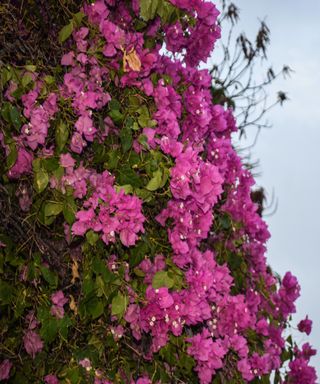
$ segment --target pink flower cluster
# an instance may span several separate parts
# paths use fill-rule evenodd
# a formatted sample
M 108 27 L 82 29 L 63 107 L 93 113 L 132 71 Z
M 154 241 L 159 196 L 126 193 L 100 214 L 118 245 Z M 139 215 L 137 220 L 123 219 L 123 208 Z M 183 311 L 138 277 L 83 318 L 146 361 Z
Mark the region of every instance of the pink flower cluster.
M 70 154 L 65 154 L 60 157 L 60 165 L 65 168 L 65 173 L 60 182 L 53 178 L 51 186 L 60 187 L 64 192 L 68 186 L 73 188 L 75 197 L 80 199 L 86 197 L 89 187 L 91 191 L 90 196 L 83 204 L 83 208 L 76 213 L 76 220 L 72 227 L 72 231 L 74 235 L 82 236 L 89 230 L 100 233 L 102 239 L 106 244 L 116 241 L 116 234 L 119 234 L 122 244 L 126 246 L 134 245 L 138 238 L 138 232 L 144 232 L 143 224 L 145 219 L 141 212 L 142 206 L 141 200 L 135 196 L 126 195 L 123 189 L 118 192 L 113 188 L 114 178 L 107 170 L 100 174 L 94 170 L 90 170 L 81 166 L 75 169 L 75 162 Z
M 43 348 L 43 342 L 40 337 L 36 329 L 38 327 L 39 323 L 35 316 L 33 311 L 30 311 L 27 317 L 26 318 L 27 328 L 24 335 L 23 339 L 24 347 L 27 353 L 34 359 L 37 353 L 40 352 Z
M 33 151 L 40 145 L 44 145 L 48 134 L 48 130 L 50 125 L 50 121 L 58 110 L 57 101 L 58 97 L 56 93 L 50 93 L 43 104 L 37 104 L 37 100 L 38 99 L 42 84 L 39 80 L 39 89 L 35 88 L 35 89 L 22 96 L 22 100 L 24 107 L 24 116 L 30 120 L 28 124 L 24 124 L 21 129 L 21 138 Z
M 58 291 L 51 296 L 51 300 L 53 304 L 51 308 L 50 313 L 54 316 L 59 319 L 62 319 L 64 316 L 64 306 L 68 301 L 68 300 L 64 295 L 62 291 Z

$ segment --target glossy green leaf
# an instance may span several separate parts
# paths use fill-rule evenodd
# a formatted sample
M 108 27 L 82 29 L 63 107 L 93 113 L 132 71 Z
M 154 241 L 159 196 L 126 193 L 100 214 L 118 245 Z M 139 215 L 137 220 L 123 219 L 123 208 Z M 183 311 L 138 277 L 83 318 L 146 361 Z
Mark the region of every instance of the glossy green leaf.
M 61 152 L 67 142 L 69 135 L 69 131 L 66 124 L 64 122 L 60 121 L 57 125 L 56 127 L 55 134 L 55 138 L 57 146 L 57 150 L 60 152 Z
M 28 73 L 27 73 L 22 77 L 21 82 L 22 85 L 25 89 L 29 83 L 33 81 L 32 76 Z
M 27 71 L 31 72 L 35 72 L 37 68 L 35 65 L 25 65 L 24 67 Z
M 122 122 L 124 118 L 124 116 L 120 111 L 116 109 L 112 109 L 109 113 L 109 115 L 114 122 L 114 123 L 118 124 Z
M 34 177 L 34 187 L 36 191 L 36 192 L 41 193 L 47 186 L 49 182 L 49 177 L 48 172 L 41 168 L 39 171 L 35 172 Z
M 80 12 L 77 13 L 73 15 L 73 19 L 78 27 L 79 26 L 80 26 L 85 15 L 84 13 L 80 11 Z
M 74 223 L 75 219 L 75 214 L 77 210 L 77 206 L 73 196 L 67 196 L 64 202 L 63 207 L 63 214 L 66 221 L 69 225 L 72 225 Z
M 13 142 L 8 145 L 9 149 L 9 152 L 6 159 L 6 164 L 8 169 L 10 169 L 15 163 L 17 159 L 18 155 L 18 154 L 15 142 Z
M 55 78 L 54 77 L 50 75 L 46 75 L 44 78 L 44 80 L 46 83 L 46 84 L 50 85 L 54 83 L 55 82 Z
M 63 27 L 60 31 L 58 37 L 59 35 L 59 42 L 62 43 L 68 39 L 71 35 L 73 31 L 74 26 L 72 20 L 70 23 Z
M 154 276 L 152 282 L 152 287 L 155 289 L 163 287 L 172 288 L 174 285 L 174 280 L 168 276 L 168 272 L 166 271 L 158 271 Z
M 153 172 L 153 176 L 151 180 L 148 183 L 145 188 L 150 191 L 154 191 L 160 188 L 162 183 L 162 179 L 163 175 L 162 170 L 158 169 L 157 171 Z
M 118 317 L 119 319 L 122 318 L 126 310 L 128 303 L 128 297 L 118 292 L 118 294 L 113 298 L 112 303 L 112 315 L 114 315 Z
M 89 230 L 86 234 L 86 238 L 89 244 L 93 246 L 94 245 L 95 245 L 99 238 L 99 235 L 95 232 L 93 230 Z
M 56 216 L 62 212 L 63 208 L 63 203 L 59 202 L 49 202 L 45 204 L 44 211 L 45 216 Z
M 148 21 L 154 19 L 156 15 L 157 9 L 159 4 L 159 0 L 140 0 L 140 16 L 146 21 Z
M 116 191 L 119 192 L 122 190 L 127 194 L 132 193 L 133 193 L 133 189 L 132 185 L 128 184 L 127 185 L 117 186 L 115 186 Z
M 9 112 L 10 116 L 10 120 L 12 124 L 15 128 L 17 130 L 19 130 L 22 124 L 21 119 L 20 113 L 16 107 L 12 106 L 11 107 Z
M 12 71 L 10 67 L 8 66 L 7 68 L 3 68 L 1 71 L 1 86 L 3 87 L 12 77 Z

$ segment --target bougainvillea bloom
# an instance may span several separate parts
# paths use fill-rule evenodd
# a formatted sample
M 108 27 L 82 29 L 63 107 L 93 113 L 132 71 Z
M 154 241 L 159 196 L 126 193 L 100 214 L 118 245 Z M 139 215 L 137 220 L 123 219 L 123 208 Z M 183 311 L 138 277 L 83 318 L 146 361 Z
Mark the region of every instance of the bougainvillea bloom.
M 9 379 L 10 374 L 10 370 L 11 370 L 13 364 L 7 359 L 4 359 L 0 365 L 0 380 L 5 380 Z

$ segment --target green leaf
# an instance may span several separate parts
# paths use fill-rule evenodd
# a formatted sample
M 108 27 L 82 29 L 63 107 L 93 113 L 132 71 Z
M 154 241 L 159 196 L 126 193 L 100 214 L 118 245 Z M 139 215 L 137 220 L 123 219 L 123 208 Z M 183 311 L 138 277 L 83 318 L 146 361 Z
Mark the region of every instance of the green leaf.
M 165 24 L 172 22 L 176 19 L 175 15 L 177 10 L 172 4 L 167 1 L 160 1 L 157 9 L 157 13 Z
M 7 155 L 6 162 L 7 168 L 10 169 L 15 163 L 17 159 L 18 154 L 17 149 L 14 141 L 8 145 L 9 149 L 9 154 Z
M 8 284 L 7 282 L 0 280 L 0 303 L 4 304 L 8 304 L 12 301 L 14 293 L 14 287 Z
M 99 238 L 99 235 L 95 232 L 93 230 L 89 230 L 86 234 L 86 238 L 89 244 L 93 246 L 94 245 L 95 245 Z
M 1 82 L 2 88 L 12 77 L 12 72 L 10 67 L 8 66 L 7 68 L 3 68 L 1 72 Z
M 71 35 L 73 31 L 74 26 L 72 20 L 70 23 L 63 27 L 60 31 L 58 37 L 59 35 L 59 42 L 62 43 L 68 39 Z
M 137 188 L 139 189 L 135 189 L 135 194 L 145 202 L 149 202 L 154 199 L 154 194 L 152 194 L 152 192 L 145 189 L 141 189 Z
M 108 298 L 109 294 L 107 287 L 104 280 L 102 276 L 98 275 L 96 278 L 95 286 L 96 290 L 96 293 L 98 297 L 102 297 L 103 296 L 106 298 Z
M 40 158 L 36 158 L 32 163 L 33 171 L 36 172 L 40 171 L 41 167 L 41 160 Z
M 54 157 L 49 157 L 47 158 L 41 159 L 41 164 L 44 169 L 49 172 L 55 171 L 55 170 L 59 168 L 59 162 L 58 158 Z
M 118 112 L 121 108 L 121 105 L 119 101 L 118 100 L 113 98 L 114 99 L 111 99 L 108 105 L 111 111 L 112 110 L 118 110 Z
M 44 81 L 49 85 L 53 84 L 55 82 L 55 78 L 54 77 L 50 75 L 46 75 L 44 78 Z
M 28 84 L 32 81 L 33 81 L 32 76 L 28 73 L 26 73 L 22 78 L 21 83 L 24 88 L 26 88 Z
M 170 175 L 170 173 L 169 169 L 165 168 L 163 172 L 162 180 L 160 186 L 160 188 L 163 188 L 165 186 Z
M 156 15 L 157 9 L 159 4 L 159 0 L 140 0 L 140 16 L 146 21 L 148 21 L 154 19 Z
M 41 168 L 39 171 L 35 172 L 34 179 L 34 187 L 36 191 L 36 192 L 41 193 L 47 186 L 49 181 L 49 177 L 48 172 Z
M 107 284 L 113 281 L 118 277 L 110 271 L 106 266 L 106 265 L 105 261 L 100 260 L 102 259 L 95 258 L 92 263 L 92 269 L 96 275 L 102 274 L 101 275 L 105 283 Z
M 133 95 L 129 95 L 129 102 L 129 106 L 128 106 L 131 111 L 135 111 L 140 107 L 141 101 L 139 97 Z
M 107 160 L 104 165 L 105 168 L 111 170 L 117 168 L 118 164 L 119 161 L 121 157 L 120 156 L 120 152 L 115 150 L 111 151 L 107 154 Z
M 40 270 L 44 279 L 48 284 L 54 288 L 56 288 L 58 284 L 58 278 L 57 274 L 48 268 L 47 268 L 43 266 L 39 266 Z
M 127 152 L 131 147 L 133 142 L 132 132 L 130 128 L 126 127 L 125 127 L 121 129 L 120 134 L 120 138 L 122 146 L 123 152 Z
M 115 186 L 115 190 L 118 192 L 121 192 L 119 191 L 124 190 L 125 194 L 133 193 L 133 189 L 132 185 L 128 184 L 127 185 L 117 186 Z
M 95 297 L 89 301 L 86 306 L 86 308 L 87 312 L 91 315 L 93 319 L 95 319 L 99 317 L 103 314 L 104 310 L 104 307 L 103 302 L 96 297 Z
M 54 341 L 58 334 L 58 320 L 52 316 L 48 316 L 45 320 L 41 321 L 41 325 L 40 334 L 41 338 L 47 343 L 51 343 Z
M 63 203 L 59 202 L 49 202 L 45 204 L 44 211 L 45 216 L 56 216 L 60 214 L 62 212 L 63 208 Z
M 67 196 L 64 202 L 63 207 L 63 214 L 66 221 L 69 225 L 72 225 L 74 223 L 75 219 L 75 214 L 77 210 L 77 206 L 74 198 L 72 197 L 74 196 Z
M 80 11 L 80 12 L 77 13 L 73 15 L 73 19 L 78 27 L 80 26 L 85 15 L 84 13 Z
M 154 172 L 153 171 L 153 176 L 151 180 L 148 183 L 145 188 L 150 191 L 154 191 L 160 188 L 162 183 L 162 181 L 163 173 L 161 169 L 159 169 Z
M 64 122 L 60 121 L 57 125 L 56 127 L 55 134 L 55 138 L 57 146 L 58 151 L 61 152 L 67 142 L 69 136 L 69 132 L 67 126 Z
M 16 107 L 12 106 L 11 107 L 9 112 L 10 116 L 10 120 L 13 125 L 17 131 L 18 130 L 19 130 L 22 124 L 21 120 L 20 113 Z
M 122 185 L 131 185 L 134 187 L 139 187 L 143 186 L 142 181 L 136 172 L 128 165 L 124 165 L 122 168 L 118 168 L 117 173 L 118 173 L 117 178 L 117 184 Z
M 154 276 L 152 282 L 152 287 L 155 289 L 163 287 L 172 288 L 174 285 L 174 280 L 168 276 L 168 272 L 166 271 L 158 271 Z
M 113 298 L 112 303 L 112 315 L 114 315 L 118 317 L 120 319 L 122 318 L 126 310 L 128 303 L 128 298 L 126 295 L 122 295 L 119 291 L 118 294 Z
M 72 325 L 72 321 L 69 316 L 65 315 L 62 319 L 58 320 L 59 332 L 65 340 L 68 336 L 68 328 Z
M 27 71 L 31 72 L 35 72 L 37 68 L 35 65 L 25 65 L 24 67 Z
M 1 109 L 1 115 L 5 121 L 9 123 L 10 121 L 10 114 L 11 104 L 7 102 L 6 102 L 4 103 L 3 104 L 3 105 Z
M 143 239 L 139 241 L 136 246 L 130 249 L 130 256 L 129 261 L 130 267 L 133 267 L 139 264 L 145 257 L 148 253 L 149 252 L 149 248 L 148 244 L 144 241 L 142 240 L 145 238 L 141 238 Z
M 109 113 L 109 115 L 113 121 L 117 124 L 121 123 L 123 121 L 124 117 L 124 115 L 117 109 L 112 109 Z

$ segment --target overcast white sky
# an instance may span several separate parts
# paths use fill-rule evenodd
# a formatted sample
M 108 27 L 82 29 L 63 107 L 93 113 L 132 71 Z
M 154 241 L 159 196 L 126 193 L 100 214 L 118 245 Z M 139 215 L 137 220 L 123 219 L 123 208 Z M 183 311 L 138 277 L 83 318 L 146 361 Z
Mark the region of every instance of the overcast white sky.
M 308 314 L 313 321 L 313 332 L 309 337 L 297 333 L 296 340 L 299 344 L 308 341 L 319 350 L 319 356 L 311 360 L 317 369 L 320 378 L 320 224 L 320 204 L 318 199 L 320 186 L 320 44 L 320 0 L 233 0 L 241 10 L 239 26 L 250 37 L 254 37 L 259 24 L 258 18 L 265 19 L 271 31 L 271 43 L 268 53 L 269 62 L 273 64 L 274 69 L 281 69 L 284 64 L 288 64 L 295 72 L 289 80 L 279 80 L 270 91 L 271 99 L 275 97 L 278 90 L 287 91 L 291 100 L 282 108 L 276 108 L 269 113 L 268 120 L 273 123 L 273 128 L 262 132 L 253 151 L 253 158 L 260 160 L 259 170 L 261 175 L 256 181 L 265 188 L 271 196 L 273 189 L 278 200 L 278 208 L 276 214 L 267 218 L 272 237 L 268 244 L 268 261 L 272 268 L 282 275 L 289 270 L 298 277 L 301 287 L 301 295 L 297 302 L 297 312 L 292 323 L 295 327 L 297 322 Z

